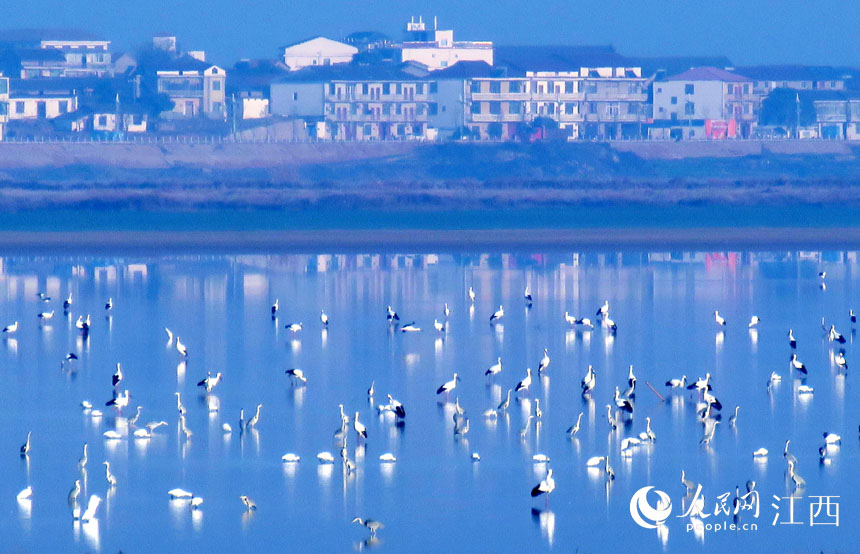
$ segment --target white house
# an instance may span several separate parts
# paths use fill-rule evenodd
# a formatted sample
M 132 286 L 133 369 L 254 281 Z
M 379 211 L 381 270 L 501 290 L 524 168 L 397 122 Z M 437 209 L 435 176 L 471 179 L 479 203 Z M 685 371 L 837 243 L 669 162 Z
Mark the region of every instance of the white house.
M 71 95 L 61 95 L 57 96 L 42 94 L 23 94 L 12 93 L 9 97 L 9 111 L 8 116 L 9 120 L 34 119 L 51 119 L 76 110 L 78 106 L 77 96 Z
M 284 47 L 283 58 L 285 64 L 293 71 L 309 66 L 330 65 L 350 62 L 358 51 L 356 47 L 320 36 Z
M 407 41 L 402 44 L 402 62 L 413 61 L 423 64 L 430 70 L 444 69 L 460 61 L 483 61 L 492 67 L 494 56 L 493 45 L 492 41 L 454 41 L 453 30 L 442 30 L 434 29 L 431 41 L 425 28 L 425 23 L 419 18 L 419 22 L 411 21 L 407 24 L 407 33 L 416 37 L 426 38 L 426 40 Z

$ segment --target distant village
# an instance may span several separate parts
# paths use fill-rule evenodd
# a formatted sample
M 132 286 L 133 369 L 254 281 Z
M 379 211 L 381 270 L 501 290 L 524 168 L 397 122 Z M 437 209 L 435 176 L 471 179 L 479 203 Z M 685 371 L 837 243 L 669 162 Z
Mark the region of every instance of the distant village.
M 860 140 L 860 70 L 846 67 L 786 65 L 736 67 L 725 57 L 638 57 L 621 54 L 610 46 L 500 46 L 489 41 L 455 40 L 454 31 L 418 17 L 407 22 L 399 40 L 377 32 L 357 32 L 338 40 L 319 36 L 281 47 L 272 59 L 244 59 L 227 68 L 210 61 L 205 51 L 184 49 L 175 35 L 163 34 L 132 52 L 113 51 L 110 40 L 73 30 L 0 30 L 0 141 L 140 141 L 177 140 L 292 141 L 500 141 L 820 139 Z

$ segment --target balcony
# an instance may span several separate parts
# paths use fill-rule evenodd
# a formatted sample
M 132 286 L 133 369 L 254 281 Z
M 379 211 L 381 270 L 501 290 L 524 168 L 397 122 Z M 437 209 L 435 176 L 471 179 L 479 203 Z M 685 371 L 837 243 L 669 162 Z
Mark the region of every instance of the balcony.
M 589 122 L 608 123 L 645 123 L 648 119 L 646 115 L 640 114 L 616 114 L 612 115 L 606 114 L 594 114 L 590 113 L 585 115 L 585 121 Z
M 430 94 L 420 94 L 404 95 L 403 93 L 397 94 L 384 94 L 376 95 L 356 93 L 346 94 L 347 93 L 338 94 L 332 94 L 326 93 L 324 99 L 329 102 L 362 102 L 367 103 L 380 102 L 426 102 L 430 101 Z
M 527 114 L 467 114 L 468 119 L 472 122 L 476 123 L 487 122 L 517 122 L 528 121 Z
M 593 102 L 607 101 L 610 102 L 647 102 L 648 97 L 646 93 L 632 93 L 617 91 L 598 91 L 598 92 L 585 93 L 585 100 Z
M 414 116 L 408 116 L 405 114 L 379 114 L 378 116 L 373 114 L 345 114 L 345 117 L 341 117 L 336 113 L 327 113 L 325 117 L 327 121 L 331 121 L 339 123 L 345 122 L 362 123 L 414 123 L 429 122 L 429 114 L 414 114 Z
M 499 93 L 494 93 L 483 92 L 479 93 L 471 93 L 471 101 L 529 101 L 531 98 L 530 94 L 522 92 L 518 93 L 511 92 Z

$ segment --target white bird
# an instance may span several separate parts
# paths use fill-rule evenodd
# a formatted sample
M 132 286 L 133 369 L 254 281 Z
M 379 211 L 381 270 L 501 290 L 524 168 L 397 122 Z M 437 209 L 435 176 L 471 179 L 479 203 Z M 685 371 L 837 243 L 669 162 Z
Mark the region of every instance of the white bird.
M 681 475 L 681 482 L 685 489 L 687 494 L 697 489 L 697 484 L 690 480 L 686 479 L 686 475 L 684 470 L 682 470 Z
M 120 363 L 117 363 L 115 372 L 112 376 L 112 386 L 117 387 L 124 377 L 122 372 Z
M 806 385 L 799 385 L 796 391 L 800 394 L 810 394 L 814 393 L 814 388 Z
M 796 339 L 795 338 L 793 334 L 793 330 L 791 329 L 790 328 L 788 335 L 789 340 L 789 344 L 792 349 L 796 349 L 797 345 Z
M 22 490 L 15 496 L 18 501 L 28 500 L 32 498 L 33 492 L 31 485 L 26 487 L 26 488 Z
M 153 435 L 152 434 L 148 429 L 138 429 L 134 431 L 133 436 L 138 439 L 151 439 Z
M 525 390 L 527 392 L 532 382 L 531 368 L 527 368 L 527 373 L 526 377 L 521 380 L 515 387 L 515 392 L 519 392 Z
M 750 320 L 748 327 L 750 329 L 755 327 L 759 324 L 761 320 L 757 315 L 753 315 Z
M 596 383 L 596 377 L 595 372 L 592 365 L 589 365 L 586 376 L 582 379 L 581 386 L 582 390 L 582 394 L 587 394 L 591 392 L 594 388 Z
M 99 505 L 101 501 L 100 497 L 94 494 L 90 496 L 87 508 L 84 512 L 80 517 L 80 520 L 85 523 L 95 519 L 95 514 Z
M 146 429 L 151 433 L 152 433 L 158 428 L 162 426 L 166 426 L 169 424 L 165 421 L 158 421 L 156 422 L 150 422 L 145 425 Z
M 687 378 L 684 374 L 680 379 L 674 378 L 667 381 L 665 385 L 670 387 L 674 389 L 682 389 L 686 387 Z
M 696 389 L 700 391 L 710 389 L 710 373 L 706 373 L 706 376 L 703 378 L 699 378 L 693 383 L 687 386 L 687 389 L 690 390 Z
M 607 317 L 609 314 L 609 301 L 605 300 L 604 304 L 596 311 L 595 315 L 599 317 Z
M 297 332 L 302 330 L 302 324 L 301 322 L 297 323 L 292 323 L 288 324 L 284 327 L 292 333 L 297 333 Z
M 434 319 L 434 327 L 437 332 L 444 332 L 445 328 L 445 324 L 444 322 L 440 323 L 437 319 Z
M 20 447 L 20 453 L 22 457 L 27 456 L 29 452 L 31 447 L 30 445 L 31 437 L 31 433 L 33 432 L 28 432 L 27 435 L 25 443 Z
M 607 316 L 603 318 L 603 325 L 610 330 L 611 333 L 615 333 L 617 330 L 617 324 L 612 319 Z
M 633 414 L 634 406 L 631 400 L 627 398 L 620 398 L 619 387 L 616 387 L 614 400 L 617 408 L 628 413 Z
M 542 494 L 547 494 L 547 503 L 548 501 L 548 497 L 554 490 L 556 485 L 554 480 L 552 476 L 553 472 L 552 468 L 550 468 L 547 473 L 546 479 L 544 479 L 531 490 L 531 496 L 536 497 Z
M 232 433 L 232 427 L 226 422 L 222 424 L 222 431 L 226 434 Z
M 475 302 L 476 295 L 474 291 L 472 286 L 470 286 L 468 290 L 468 296 L 470 300 L 471 304 Z
M 369 399 L 372 399 L 375 393 L 375 380 L 372 380 L 371 386 L 368 388 L 367 393 Z
M 774 372 L 772 372 L 769 378 L 769 385 L 781 382 L 782 378 L 781 375 L 777 374 L 774 370 Z
M 387 319 L 390 321 L 399 321 L 400 318 L 399 318 L 398 314 L 394 311 L 390 305 L 388 305 L 387 308 Z
M 835 329 L 835 325 L 831 325 L 828 334 L 830 342 L 837 342 L 843 345 L 846 341 L 845 337 Z
M 506 412 L 510 404 L 512 389 L 508 389 L 507 394 L 505 399 L 500 402 L 496 409 L 500 412 Z
M 365 441 L 367 438 L 367 430 L 366 426 L 359 421 L 359 413 L 360 412 L 356 411 L 353 421 L 353 427 L 356 433 L 358 438 L 363 438 Z
M 646 429 L 645 434 L 648 440 L 652 442 L 656 441 L 656 435 L 653 431 L 651 427 L 651 418 L 646 416 Z
M 397 461 L 397 458 L 391 453 L 385 453 L 381 455 L 380 454 L 379 459 L 380 461 L 386 463 L 392 463 Z
M 334 457 L 330 452 L 324 451 L 317 454 L 317 458 L 320 464 L 329 464 L 334 463 Z
M 190 504 L 191 509 L 194 510 L 199 509 L 203 502 L 203 499 L 200 497 L 194 496 L 196 497 L 192 497 Z
M 565 311 L 564 315 L 564 319 L 571 327 L 575 325 L 577 322 L 577 318 L 569 315 L 569 312 Z
M 18 329 L 18 325 L 19 327 L 18 321 L 16 321 L 12 324 L 8 325 L 7 326 L 3 328 L 3 332 L 6 333 L 10 334 L 15 333 Z
M 612 417 L 611 405 L 607 404 L 606 406 L 607 414 L 607 420 L 610 427 L 613 430 L 617 429 L 618 425 L 617 422 L 613 416 Z
M 485 372 L 485 376 L 494 376 L 498 374 L 502 371 L 502 364 L 501 357 L 497 357 L 497 363 L 488 368 Z
M 406 324 L 402 326 L 401 327 L 400 331 L 404 333 L 409 332 L 417 332 L 422 331 L 420 327 L 416 326 L 414 321 L 411 322 Z
M 53 318 L 55 311 L 53 310 L 50 312 L 42 312 L 38 314 L 39 319 L 44 320 L 49 320 Z
M 396 416 L 401 419 L 405 418 L 406 413 L 404 407 L 401 402 L 393 398 L 391 394 L 388 394 L 389 406 Z
M 762 447 L 756 450 L 752 454 L 754 458 L 763 458 L 768 456 L 769 452 L 767 449 Z
M 798 359 L 796 354 L 792 354 L 791 361 L 790 359 L 790 364 L 792 368 L 801 372 L 804 374 L 807 374 L 807 369 L 805 365 Z
M 725 326 L 726 324 L 726 319 L 721 316 L 717 310 L 715 310 L 714 313 L 714 318 L 717 325 L 721 326 Z
M 91 410 L 93 407 L 92 403 L 87 400 L 83 400 L 80 405 L 83 410 Z
M 806 482 L 795 470 L 796 462 L 790 461 L 788 464 L 788 471 L 790 477 L 794 483 L 796 488 L 800 489 L 806 487 Z
M 592 329 L 595 327 L 589 318 L 581 318 L 576 321 L 576 325 L 577 324 L 581 325 L 586 328 Z
M 78 459 L 78 470 L 84 470 L 88 462 L 88 447 L 87 443 L 84 443 L 82 456 Z
M 107 302 L 105 304 L 105 310 L 110 310 L 114 307 L 113 306 L 112 298 L 109 298 Z
M 638 438 L 634 437 L 625 437 L 621 442 L 620 449 L 623 451 L 628 450 L 635 446 L 638 446 L 642 444 L 642 440 Z
M 261 407 L 262 407 L 262 402 L 256 406 L 256 410 L 255 414 L 245 425 L 244 429 L 249 430 L 255 428 L 259 420 Z
M 65 299 L 63 303 L 63 307 L 64 311 L 66 311 L 72 306 L 73 302 L 72 298 L 72 294 L 70 291 L 67 299 Z
M 527 284 L 524 291 L 524 299 L 528 302 L 526 303 L 531 304 L 533 300 L 530 290 L 530 288 Z
M 375 537 L 377 532 L 381 529 L 384 528 L 384 524 L 376 520 L 370 519 L 363 519 L 359 517 L 355 517 L 352 521 L 353 523 L 357 523 L 366 527 L 370 532 L 371 537 Z
M 460 380 L 458 374 L 455 372 L 452 379 L 446 382 L 439 386 L 436 392 L 438 394 L 445 393 L 447 397 L 450 392 L 455 389 L 459 380 Z
M 109 487 L 113 487 L 117 485 L 117 480 L 115 476 L 111 473 L 110 468 L 110 461 L 106 461 L 102 463 L 105 465 L 105 477 Z
M 537 419 L 541 419 L 542 417 L 542 411 L 540 407 L 540 399 L 535 398 L 535 403 L 535 414 L 534 414 Z
M 287 453 L 282 456 L 282 461 L 286 463 L 297 463 L 299 462 L 301 458 L 297 455 L 293 453 Z
M 445 303 L 443 309 L 443 314 L 446 319 L 449 317 L 450 313 L 450 309 L 447 303 Z
M 75 482 L 67 497 L 67 501 L 70 509 L 74 512 L 76 508 L 77 504 L 77 499 L 81 491 L 81 480 L 75 480 Z
M 538 368 L 539 374 L 546 370 L 550 364 L 550 358 L 548 355 L 548 349 L 544 348 L 544 354 L 542 358 L 539 363 L 539 367 Z
M 792 463 L 797 463 L 797 459 L 789 450 L 790 439 L 785 441 L 784 450 L 783 456 L 789 464 Z
M 840 350 L 836 355 L 834 359 L 835 364 L 841 369 L 847 369 L 848 366 L 847 361 L 842 350 Z
M 140 417 L 142 411 L 142 407 L 141 406 L 137 406 L 136 413 L 133 417 L 128 419 L 127 423 L 129 427 L 135 427 Z
M 180 488 L 176 488 L 169 491 L 168 490 L 168 494 L 171 499 L 177 499 L 190 500 L 194 495 L 190 492 Z
M 303 370 L 296 368 L 292 368 L 285 371 L 286 374 L 290 376 L 290 378 L 294 384 L 298 382 L 305 384 L 307 383 L 307 379 L 304 374 Z
M 504 310 L 502 305 L 500 305 L 498 310 L 494 312 L 491 316 L 489 320 L 492 324 L 492 322 L 500 320 L 504 315 Z
M 178 336 L 176 336 L 176 349 L 182 357 L 187 357 L 187 347 L 181 342 L 181 338 Z
M 207 393 L 211 392 L 220 382 L 223 373 L 219 372 L 214 376 L 211 375 L 211 372 L 207 372 L 207 377 L 197 383 L 197 387 L 204 387 Z
M 705 429 L 701 441 L 700 439 L 700 444 L 709 444 L 713 439 L 715 433 L 716 427 L 720 422 L 719 420 L 709 419 L 706 423 Z
M 841 436 L 837 434 L 833 433 L 824 432 L 823 435 L 826 446 L 827 445 L 841 444 Z
M 167 344 L 168 346 L 172 344 L 174 337 L 173 333 L 170 329 L 165 327 L 164 330 L 168 336 L 168 342 Z
M 323 308 L 320 314 L 320 320 L 323 326 L 327 327 L 329 322 L 329 319 Z
M 124 392 L 118 395 L 113 399 L 106 402 L 105 405 L 113 407 L 120 411 L 125 407 L 128 406 L 130 395 L 127 389 Z
M 597 456 L 589 458 L 586 462 L 586 466 L 589 467 L 597 467 L 604 462 L 604 457 L 602 456 Z
M 574 437 L 578 433 L 580 429 L 580 425 L 583 414 L 583 412 L 580 412 L 578 417 L 576 423 L 567 429 L 566 433 L 572 437 Z
M 732 416 L 730 416 L 729 420 L 729 424 L 731 427 L 735 427 L 737 423 L 737 421 L 739 410 L 739 406 L 736 406 L 736 407 Z
M 818 273 L 818 277 L 823 280 L 826 278 L 826 271 L 822 271 Z
M 524 439 L 527 435 L 530 429 L 532 420 L 534 419 L 534 416 L 530 414 L 527 418 L 525 423 L 520 432 L 520 437 Z
M 253 511 L 257 509 L 256 503 L 249 497 L 245 495 L 239 496 L 239 498 L 245 506 L 247 512 Z
M 118 440 L 122 438 L 122 435 L 118 432 L 114 430 L 109 430 L 105 432 L 104 431 L 103 435 L 106 439 L 113 440 Z
M 537 453 L 532 456 L 532 459 L 534 463 L 540 464 L 544 464 L 550 462 L 550 457 L 545 454 L 541 453 Z
M 277 313 L 279 309 L 279 299 L 276 299 L 274 303 L 272 304 L 271 309 L 271 315 L 273 318 L 276 317 Z
M 481 458 L 478 452 L 474 452 L 471 454 L 471 458 L 473 462 L 478 462 L 482 459 Z

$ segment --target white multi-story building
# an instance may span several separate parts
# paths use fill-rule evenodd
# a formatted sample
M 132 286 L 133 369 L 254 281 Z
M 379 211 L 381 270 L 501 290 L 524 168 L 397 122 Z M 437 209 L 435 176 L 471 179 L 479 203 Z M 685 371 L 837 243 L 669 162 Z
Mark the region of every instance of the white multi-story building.
M 110 48 L 111 41 L 100 39 L 87 33 L 69 30 L 11 30 L 3 33 L 0 39 L 5 45 L 18 54 L 21 61 L 20 78 L 105 76 L 110 74 L 112 66 Z
M 315 38 L 283 47 L 283 61 L 293 71 L 310 66 L 324 66 L 351 62 L 354 55 L 359 52 L 356 47 L 320 36 Z
M 420 17 L 418 22 L 412 20 L 407 25 L 407 34 L 423 39 L 406 41 L 402 45 L 402 62 L 414 61 L 423 64 L 430 70 L 444 69 L 460 61 L 481 61 L 493 66 L 493 43 L 489 41 L 455 41 L 453 30 L 440 30 L 435 28 L 435 21 L 432 39 L 426 29 L 426 25 Z
M 654 138 L 733 138 L 750 136 L 757 120 L 762 97 L 754 91 L 753 81 L 747 77 L 713 67 L 698 67 L 653 83 L 653 112 L 654 122 L 649 135 Z

